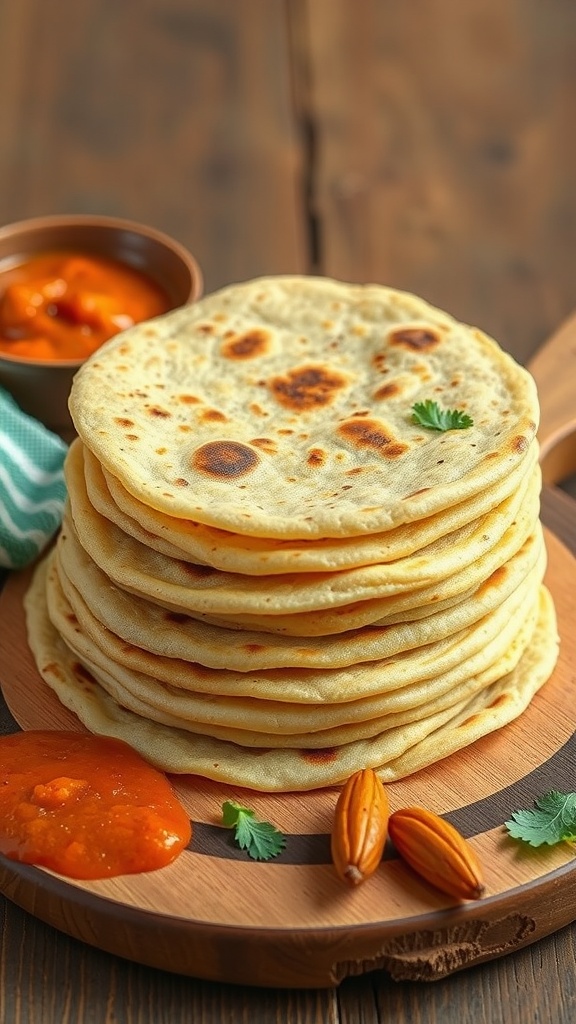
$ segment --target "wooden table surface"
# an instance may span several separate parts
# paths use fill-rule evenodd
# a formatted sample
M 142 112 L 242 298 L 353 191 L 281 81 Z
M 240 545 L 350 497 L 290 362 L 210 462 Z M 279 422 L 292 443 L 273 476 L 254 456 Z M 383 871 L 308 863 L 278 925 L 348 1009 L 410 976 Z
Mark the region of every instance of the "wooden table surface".
M 576 307 L 576 6 L 568 0 L 412 0 L 192 0 L 0 0 L 0 224 L 55 211 L 107 213 L 147 222 L 173 235 L 194 252 L 204 270 L 206 291 L 256 275 L 288 272 L 321 273 L 353 281 L 376 281 L 413 291 L 492 334 L 523 363 Z M 152 970 L 97 951 L 53 930 L 2 898 L 0 905 L 0 1020 L 5 1024 L 224 1024 L 228 1022 L 300 1024 L 404 1024 L 572 1023 L 576 1018 L 575 925 L 513 955 L 432 984 L 394 983 L 381 972 L 347 980 L 336 990 L 259 990 L 208 983 Z M 576 513 L 565 490 L 545 493 L 542 518 L 576 551 Z

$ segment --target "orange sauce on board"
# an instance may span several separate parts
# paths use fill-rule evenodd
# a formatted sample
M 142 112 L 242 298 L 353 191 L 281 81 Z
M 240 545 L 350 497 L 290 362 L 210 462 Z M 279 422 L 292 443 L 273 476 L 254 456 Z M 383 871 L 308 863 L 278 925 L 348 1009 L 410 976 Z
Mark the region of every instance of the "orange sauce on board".
M 118 261 L 102 257 L 70 252 L 51 252 L 38 255 L 21 264 L 0 268 L 0 353 L 39 360 L 80 360 L 89 356 L 106 340 L 130 326 L 166 312 L 171 307 L 168 295 L 144 273 Z
M 93 879 L 153 870 L 165 866 L 173 861 L 191 839 L 190 818 L 175 796 L 167 778 L 141 758 L 127 743 L 114 739 L 63 731 L 28 731 L 0 737 L 0 852 L 10 859 L 43 866 L 63 875 L 80 879 Z

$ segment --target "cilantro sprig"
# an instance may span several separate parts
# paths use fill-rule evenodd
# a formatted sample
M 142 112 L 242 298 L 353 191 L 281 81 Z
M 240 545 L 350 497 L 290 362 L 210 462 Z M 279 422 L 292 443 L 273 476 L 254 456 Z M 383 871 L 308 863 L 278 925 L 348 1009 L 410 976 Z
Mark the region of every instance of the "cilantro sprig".
M 253 860 L 268 860 L 278 855 L 284 848 L 286 844 L 285 836 L 270 822 L 258 820 L 253 810 L 242 806 L 234 801 L 225 801 L 222 805 L 223 825 L 234 829 L 236 842 Z
M 550 791 L 534 801 L 534 809 L 519 810 L 513 813 L 510 821 L 504 823 L 511 837 L 524 841 L 535 848 L 545 844 L 552 845 L 565 841 L 576 842 L 576 793 L 564 793 L 556 791 Z
M 452 429 L 465 429 L 473 426 L 473 420 L 468 414 L 461 410 L 442 409 L 436 401 L 428 399 L 423 402 L 415 403 L 412 407 L 412 418 L 414 422 L 426 428 L 441 431 L 446 431 Z

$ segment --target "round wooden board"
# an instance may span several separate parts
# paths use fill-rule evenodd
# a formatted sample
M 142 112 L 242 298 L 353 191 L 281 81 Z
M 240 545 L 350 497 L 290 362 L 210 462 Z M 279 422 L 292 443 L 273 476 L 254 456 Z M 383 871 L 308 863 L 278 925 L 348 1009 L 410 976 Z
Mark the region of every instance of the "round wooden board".
M 156 872 L 91 883 L 77 882 L 0 857 L 0 889 L 16 903 L 57 928 L 109 952 L 160 968 L 211 980 L 280 987 L 333 986 L 345 977 L 384 967 L 394 978 L 432 980 L 517 949 L 566 925 L 576 918 L 576 859 L 567 844 L 536 850 L 510 840 L 502 824 L 515 809 L 532 806 L 534 798 L 550 789 L 573 790 L 573 766 L 576 753 L 574 682 L 576 655 L 571 620 L 576 563 L 569 551 L 547 530 L 548 563 L 547 582 L 555 599 L 562 641 L 560 659 L 553 676 L 518 720 L 432 767 L 388 787 L 392 809 L 418 802 L 446 816 L 469 838 L 483 862 L 488 895 L 480 901 L 459 905 L 417 878 L 401 861 L 389 855 L 368 883 L 351 890 L 338 880 L 330 863 L 329 836 L 338 789 L 283 795 L 258 794 L 192 777 L 173 777 L 173 782 L 194 823 L 192 845 L 168 868 Z M 21 728 L 82 728 L 39 677 L 27 647 L 22 599 L 30 573 L 11 577 L 0 599 L 3 626 L 0 644 L 0 674 L 5 700 Z M 274 821 L 288 836 L 286 850 L 274 861 L 257 864 L 234 846 L 230 832 L 220 826 L 222 801 L 229 798 L 251 805 L 262 818 Z

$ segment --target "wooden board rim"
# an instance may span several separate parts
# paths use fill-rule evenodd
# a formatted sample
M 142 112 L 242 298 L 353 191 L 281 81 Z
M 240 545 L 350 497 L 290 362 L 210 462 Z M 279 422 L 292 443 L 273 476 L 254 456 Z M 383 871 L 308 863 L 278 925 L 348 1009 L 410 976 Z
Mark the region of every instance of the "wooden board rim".
M 0 888 L 9 899 L 44 922 L 105 952 L 155 968 L 211 981 L 270 988 L 313 988 L 334 987 L 347 977 L 385 969 L 394 980 L 422 981 L 437 980 L 462 969 L 514 952 L 570 924 L 576 917 L 576 902 L 576 873 L 571 862 L 558 867 L 539 879 L 524 883 L 505 894 L 482 899 L 481 908 L 505 912 L 495 923 L 516 925 L 516 934 L 499 947 L 474 949 L 472 955 L 456 964 L 442 961 L 442 947 L 459 931 L 464 946 L 486 923 L 477 903 L 457 905 L 442 912 L 441 922 L 434 912 L 395 921 L 387 932 L 393 948 L 408 940 L 406 952 L 417 950 L 420 959 L 417 965 L 406 964 L 399 952 L 382 941 L 382 927 L 371 922 L 355 926 L 354 950 L 348 958 L 336 956 L 339 947 L 349 948 L 349 926 L 321 927 L 316 932 L 315 963 L 310 971 L 309 954 L 302 956 L 302 936 L 309 945 L 308 929 L 285 930 L 189 921 L 184 927 L 181 919 L 131 907 L 122 908 L 122 925 L 131 927 L 143 946 L 136 957 L 130 957 L 118 936 L 117 902 L 71 886 L 64 880 L 31 866 L 15 864 L 0 855 Z M 564 916 L 549 922 L 547 927 L 537 927 L 524 905 L 524 895 L 535 889 L 552 904 L 562 877 L 569 877 L 570 887 L 563 890 Z M 201 962 L 207 940 L 224 943 L 228 951 L 226 972 L 208 969 Z M 75 915 L 69 915 L 69 890 L 74 889 L 74 907 L 91 911 L 90 928 L 79 927 Z M 159 932 L 179 942 L 181 953 L 174 956 L 175 945 L 163 953 L 156 944 Z M 251 974 L 246 972 L 246 951 L 256 950 L 261 960 Z M 431 939 L 414 947 L 410 943 L 415 931 Z M 38 903 L 38 897 L 54 896 L 46 911 Z M 154 944 L 153 952 L 145 953 L 149 942 Z M 409 934 L 402 930 L 407 923 Z
M 317 924 L 313 932 L 306 926 L 207 921 L 133 905 L 39 869 L 0 858 L 0 889 L 15 902 L 56 927 L 109 952 L 160 968 L 217 981 L 288 987 L 314 987 L 337 984 L 345 976 L 383 967 L 397 977 L 436 978 L 520 947 L 568 924 L 576 917 L 576 873 L 574 860 L 557 864 L 534 879 L 526 880 L 473 904 L 434 906 L 428 911 L 387 920 L 368 920 L 351 923 Z M 489 810 L 494 800 L 506 793 L 514 806 L 527 806 L 521 792 L 537 782 L 537 792 L 564 786 L 559 768 L 567 772 L 576 738 L 573 728 L 565 742 L 523 777 L 445 815 L 462 830 L 475 837 L 502 830 L 503 815 L 483 821 L 484 831 L 467 830 L 462 816 L 472 808 Z M 497 927 L 512 930 L 506 939 L 485 948 L 480 935 Z M 574 579 L 574 558 L 556 538 L 550 537 L 553 548 L 561 553 L 564 573 L 569 566 Z M 534 920 L 531 904 L 536 897 L 548 907 L 547 920 Z M 416 965 L 396 947 L 419 941 Z M 455 959 L 446 958 L 446 949 L 456 943 L 473 950 Z M 227 859 L 236 861 L 245 856 L 235 849 L 224 852 Z M 223 833 L 218 827 L 198 821 L 197 827 Z M 215 855 L 198 847 L 193 851 L 195 856 Z M 273 872 L 282 866 L 277 862 L 269 862 Z M 330 863 L 327 857 L 318 862 L 321 868 Z M 298 838 L 305 843 L 310 834 L 301 833 Z M 314 833 L 315 838 L 327 839 L 326 833 Z M 558 901 L 557 889 L 562 888 L 562 901 Z M 84 911 L 88 911 L 89 922 L 82 920 Z M 309 864 L 297 859 L 292 865 Z M 176 947 L 184 951 L 175 956 Z M 249 963 L 247 949 L 253 954 Z

